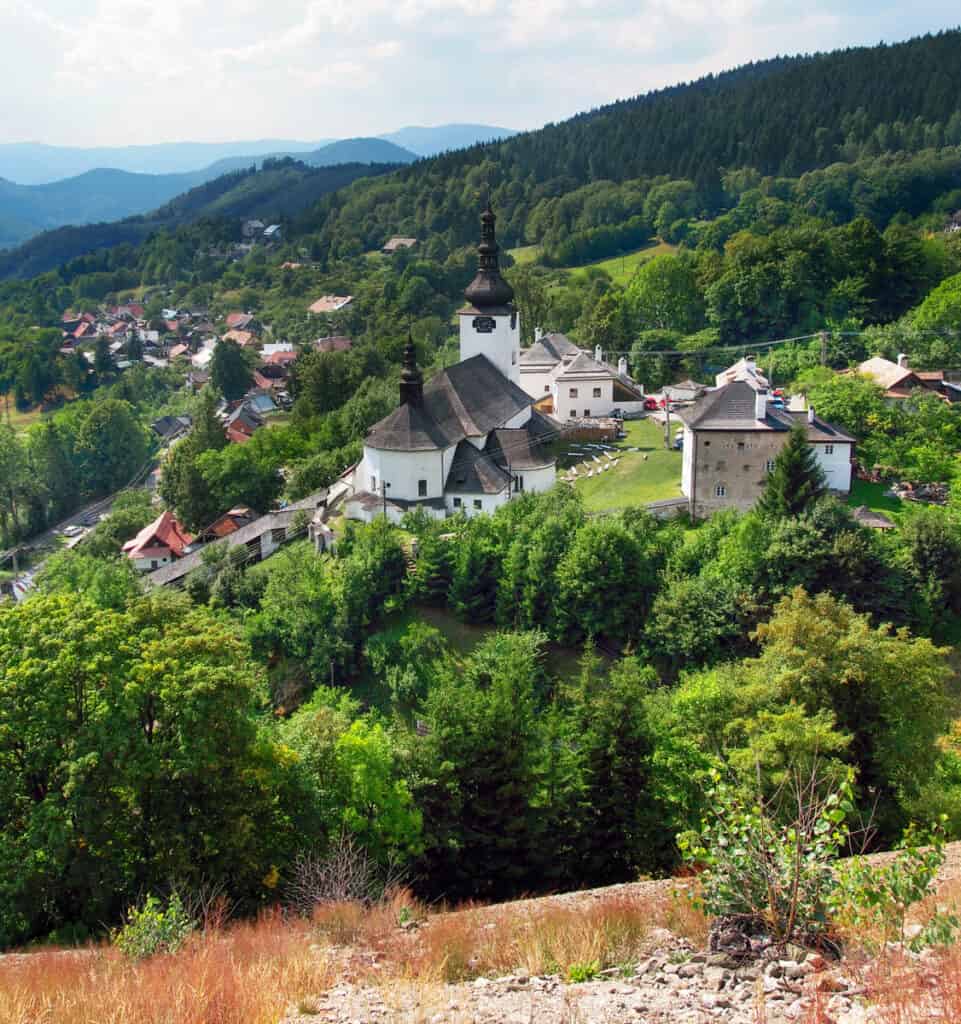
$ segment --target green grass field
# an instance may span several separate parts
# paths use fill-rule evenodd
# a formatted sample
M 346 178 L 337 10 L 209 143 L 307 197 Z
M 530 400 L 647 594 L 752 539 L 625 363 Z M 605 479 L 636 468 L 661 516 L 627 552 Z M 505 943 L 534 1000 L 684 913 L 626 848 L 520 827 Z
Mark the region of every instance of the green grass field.
M 682 496 L 680 489 L 682 452 L 664 448 L 663 428 L 648 419 L 625 422 L 627 438 L 616 445 L 622 452 L 617 466 L 589 479 L 582 476 L 574 485 L 584 499 L 585 507 L 590 511 L 614 510 Z M 626 450 L 633 447 L 641 450 L 636 452 Z M 673 436 L 675 428 L 673 419 L 671 430 Z M 579 463 L 578 472 L 582 474 Z
M 599 268 L 607 272 L 616 283 L 623 285 L 628 282 L 638 267 L 660 254 L 677 252 L 676 246 L 653 238 L 648 245 L 635 251 L 581 266 L 554 268 L 575 275 L 591 268 Z M 536 261 L 540 254 L 540 247 L 536 245 L 528 245 L 507 250 L 517 265 L 525 265 Z
M 521 265 L 533 262 L 537 259 L 540 253 L 540 246 L 536 245 L 529 245 L 509 249 L 508 253 L 513 259 L 516 264 Z
M 641 265 L 658 255 L 676 252 L 677 247 L 668 243 L 653 239 L 651 245 L 630 253 L 603 260 L 575 269 L 574 272 L 582 271 L 590 267 L 600 268 L 608 273 L 617 284 L 626 285 L 637 269 Z

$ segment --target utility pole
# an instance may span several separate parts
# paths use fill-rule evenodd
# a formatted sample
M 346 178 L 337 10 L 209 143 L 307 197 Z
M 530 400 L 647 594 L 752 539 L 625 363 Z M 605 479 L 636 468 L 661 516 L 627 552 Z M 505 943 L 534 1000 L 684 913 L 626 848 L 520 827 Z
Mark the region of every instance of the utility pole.
M 820 342 L 820 360 L 821 366 L 825 366 L 827 362 L 827 354 L 828 332 L 822 330 L 819 334 Z
M 508 501 L 512 500 L 512 493 L 514 484 L 514 480 L 509 459 L 506 461 L 508 480 Z
M 669 450 L 671 445 L 670 432 L 670 399 L 665 391 L 665 396 L 664 400 L 665 404 L 664 408 L 665 414 L 665 448 Z

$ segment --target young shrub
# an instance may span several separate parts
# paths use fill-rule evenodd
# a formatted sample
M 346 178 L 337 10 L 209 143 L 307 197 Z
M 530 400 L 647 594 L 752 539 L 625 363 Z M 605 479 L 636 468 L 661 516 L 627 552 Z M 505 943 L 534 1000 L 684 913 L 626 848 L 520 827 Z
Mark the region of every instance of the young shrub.
M 125 925 L 113 935 L 113 943 L 130 959 L 140 960 L 162 953 L 176 953 L 196 926 L 184 907 L 178 894 L 174 893 L 164 905 L 157 897 L 149 895 L 141 907 L 129 909 Z
M 861 856 L 841 863 L 837 866 L 838 885 L 831 899 L 833 916 L 843 930 L 851 932 L 868 948 L 877 948 L 888 942 L 897 942 L 916 951 L 931 945 L 946 946 L 952 942 L 961 924 L 957 915 L 937 910 L 922 926 L 918 926 L 908 935 L 907 918 L 909 908 L 934 894 L 938 872 L 945 860 L 943 831 L 939 828 L 926 837 L 912 826 L 906 831 L 902 848 L 892 860 L 879 866 L 870 864 Z
M 839 788 L 820 796 L 818 777 L 814 771 L 806 782 L 795 776 L 792 811 L 788 819 L 774 800 L 759 799 L 751 806 L 715 772 L 713 788 L 707 794 L 713 817 L 702 823 L 700 831 L 680 835 L 677 842 L 687 863 L 702 868 L 700 899 L 707 913 L 717 919 L 712 929 L 712 946 L 722 943 L 747 954 L 756 949 L 751 937 L 782 946 L 793 939 L 813 943 L 829 930 L 829 907 L 836 883 L 831 866 L 847 838 L 844 818 L 853 811 L 851 774 Z

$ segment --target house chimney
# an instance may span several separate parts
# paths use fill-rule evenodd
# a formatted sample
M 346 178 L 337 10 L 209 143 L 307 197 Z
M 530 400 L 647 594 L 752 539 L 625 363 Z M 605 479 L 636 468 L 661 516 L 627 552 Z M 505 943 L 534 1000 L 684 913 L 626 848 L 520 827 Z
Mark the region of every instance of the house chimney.
M 904 353 L 899 353 L 897 357 L 897 365 L 902 368 L 907 368 L 908 364 L 908 356 Z
M 626 357 L 619 357 L 617 371 L 620 376 L 627 376 L 627 361 Z
M 767 413 L 767 406 L 768 396 L 766 391 L 758 389 L 755 394 L 755 418 L 758 420 L 765 420 Z
M 603 351 L 601 345 L 596 345 L 594 352 L 594 360 L 598 363 L 603 363 Z
M 813 406 L 809 405 L 807 411 L 807 420 L 808 424 L 813 424 L 815 417 L 815 412 Z

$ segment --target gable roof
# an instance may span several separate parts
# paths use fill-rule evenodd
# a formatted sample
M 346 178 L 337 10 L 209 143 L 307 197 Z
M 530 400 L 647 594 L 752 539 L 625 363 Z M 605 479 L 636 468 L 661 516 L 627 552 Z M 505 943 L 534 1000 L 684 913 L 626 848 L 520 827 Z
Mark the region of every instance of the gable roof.
M 478 450 L 470 441 L 464 440 L 457 445 L 445 484 L 445 492 L 464 494 L 499 494 L 509 486 L 510 479 L 507 473 L 487 454 Z
M 903 385 L 910 378 L 916 376 L 911 369 L 879 356 L 875 356 L 861 363 L 857 368 L 857 373 L 868 377 L 885 390 L 889 390 Z
M 725 370 L 716 375 L 715 382 L 717 387 L 737 381 L 752 381 L 767 389 L 769 383 L 767 378 L 759 369 L 754 359 L 747 357 L 743 357 Z
M 561 361 L 566 357 L 576 357 L 581 350 L 562 333 L 554 333 L 544 335 L 528 348 L 522 350 L 520 354 L 521 367 L 525 365 L 555 364 Z
M 142 557 L 151 550 L 167 548 L 175 558 L 182 558 L 185 549 L 191 542 L 193 538 L 177 520 L 169 510 L 165 510 L 156 520 L 146 526 L 133 538 L 124 544 L 122 550 L 131 559 Z
M 335 312 L 347 306 L 352 300 L 352 296 L 328 295 L 324 295 L 309 306 L 309 312 L 317 314 Z
M 479 354 L 443 370 L 424 385 L 422 403 L 417 405 L 406 403 L 372 428 L 368 434 L 366 444 L 374 449 L 403 451 L 437 449 L 451 446 L 466 438 L 486 435 L 532 405 L 532 400 L 521 388 L 503 376 L 490 360 Z
M 715 431 L 750 431 L 787 432 L 799 423 L 806 426 L 808 440 L 814 442 L 841 443 L 855 444 L 857 440 L 839 428 L 815 416 L 810 422 L 806 411 L 793 412 L 774 408 L 768 401 L 763 420 L 756 417 L 757 389 L 744 380 L 738 380 L 711 391 L 698 400 L 691 409 L 678 417 L 692 430 Z

